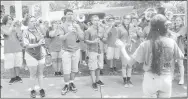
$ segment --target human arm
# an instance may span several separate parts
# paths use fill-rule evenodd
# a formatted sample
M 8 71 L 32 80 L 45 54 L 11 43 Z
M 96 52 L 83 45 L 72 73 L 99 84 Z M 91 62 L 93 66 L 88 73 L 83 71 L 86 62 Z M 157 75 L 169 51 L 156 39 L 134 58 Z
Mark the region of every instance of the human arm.
M 90 44 L 94 44 L 99 42 L 99 39 L 91 40 L 90 39 L 89 40 L 90 34 L 89 30 L 86 30 L 85 35 L 85 43 Z
M 6 27 L 5 29 L 5 26 L 1 26 L 1 33 L 4 35 L 9 36 L 14 30 L 15 32 L 15 25 L 14 27 L 15 22 L 13 22 L 10 27 L 9 29 L 8 27 L 8 31 Z
M 29 37 L 27 31 L 24 31 L 22 35 L 23 40 L 22 38 L 22 40 L 24 48 L 34 48 L 42 45 L 45 44 L 45 40 L 43 39 L 42 38 L 39 42 L 35 44 L 31 44 L 29 41 Z
M 62 25 L 60 28 L 60 34 L 58 35 L 60 39 L 64 41 L 65 39 L 66 41 L 67 36 L 71 33 L 67 32 L 69 33 L 65 33 L 64 28 Z
M 174 40 L 174 59 L 180 59 L 180 60 L 184 59 L 184 55 L 181 50 L 178 46 L 176 42 Z
M 76 29 L 76 32 L 75 32 L 78 37 L 80 40 L 84 40 L 84 33 L 82 29 L 81 29 L 79 25 L 74 23 L 75 24 L 73 24 Z
M 128 55 L 127 51 L 125 50 L 125 46 L 128 46 L 125 44 L 120 40 L 116 40 L 116 44 L 119 48 L 120 47 L 121 52 L 123 57 L 128 65 L 131 66 L 137 62 L 142 63 L 145 61 L 145 57 L 144 56 L 146 55 L 145 50 L 146 47 L 144 45 L 145 42 L 141 43 L 134 53 L 132 54 L 134 55 Z

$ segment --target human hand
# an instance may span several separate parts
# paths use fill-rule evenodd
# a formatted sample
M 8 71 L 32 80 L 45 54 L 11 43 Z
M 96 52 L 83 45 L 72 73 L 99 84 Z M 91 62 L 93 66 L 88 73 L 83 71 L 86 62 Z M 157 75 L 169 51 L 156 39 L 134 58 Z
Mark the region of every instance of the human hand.
M 97 38 L 92 42 L 95 43 L 99 43 L 101 41 L 99 40 L 101 39 Z
M 117 39 L 115 43 L 116 45 L 117 46 L 121 48 L 125 48 L 126 45 L 119 39 Z
M 37 43 L 40 45 L 44 45 L 45 43 L 45 41 L 46 40 L 42 39 Z

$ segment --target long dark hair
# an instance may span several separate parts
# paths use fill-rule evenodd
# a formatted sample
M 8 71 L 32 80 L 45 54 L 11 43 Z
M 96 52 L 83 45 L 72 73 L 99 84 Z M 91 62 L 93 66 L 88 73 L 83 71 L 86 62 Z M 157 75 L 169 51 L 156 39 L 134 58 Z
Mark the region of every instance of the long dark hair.
M 161 57 L 163 52 L 163 44 L 161 40 L 160 41 L 161 36 L 165 36 L 167 33 L 167 29 L 166 22 L 167 20 L 165 16 L 161 14 L 156 14 L 158 15 L 155 15 L 151 20 L 150 26 L 151 25 L 150 31 L 148 37 L 148 41 L 149 39 L 152 43 L 151 42 L 152 46 L 152 58 L 151 69 L 152 73 L 160 75 L 161 73 L 161 69 L 162 71 L 161 67 L 162 65 L 160 64 L 162 61 Z

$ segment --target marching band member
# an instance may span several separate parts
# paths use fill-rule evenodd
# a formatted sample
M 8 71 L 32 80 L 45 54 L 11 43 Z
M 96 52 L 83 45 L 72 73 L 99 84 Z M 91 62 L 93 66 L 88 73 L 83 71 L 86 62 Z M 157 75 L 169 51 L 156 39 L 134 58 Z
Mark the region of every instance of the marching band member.
M 17 21 L 13 21 L 13 19 L 8 15 L 7 15 L 3 17 L 2 22 L 3 25 L 1 27 L 1 32 L 4 36 L 4 65 L 5 69 L 10 69 L 11 71 L 11 80 L 9 82 L 10 85 L 15 82 L 22 82 L 22 80 L 19 76 L 20 72 L 20 68 L 22 65 L 22 48 L 20 44 L 19 38 L 18 36 L 20 35 L 21 31 L 18 31 L 20 27 L 18 22 Z
M 183 17 L 182 19 L 179 15 L 177 18 L 176 16 L 174 28 L 174 32 L 179 34 L 179 36 L 177 38 L 177 43 L 179 47 L 183 53 L 184 55 L 185 53 L 185 49 L 184 51 L 185 43 L 185 39 L 186 29 L 183 23 Z M 179 66 L 178 65 L 180 72 L 180 79 L 179 83 L 180 85 L 184 84 L 184 67 L 183 60 L 177 60 L 177 62 Z M 182 30 L 184 31 L 181 31 Z
M 77 89 L 74 83 L 75 76 L 78 71 L 78 65 L 80 57 L 80 51 L 79 42 L 84 39 L 84 34 L 79 25 L 75 23 L 74 22 L 73 15 L 73 11 L 69 9 L 65 9 L 64 12 L 64 16 L 65 14 L 66 19 L 65 23 L 61 26 L 62 28 L 61 34 L 59 35 L 61 39 L 63 42 L 63 49 L 62 53 L 63 69 L 65 85 L 62 90 L 61 93 L 63 95 L 64 95 L 69 91 L 77 92 Z
M 142 33 L 142 29 L 140 29 L 140 27 L 138 25 L 138 17 L 134 16 L 132 16 L 130 25 L 129 30 L 129 42 L 130 40 L 129 44 L 130 42 L 129 52 L 132 53 L 134 52 L 139 45 L 140 43 L 140 37 Z M 134 65 L 132 70 L 134 71 L 132 72 L 137 72 L 135 70 L 135 68 L 136 70 L 135 65 L 139 65 L 137 64 Z
M 59 35 L 61 31 L 58 23 L 56 22 L 58 21 L 52 21 L 51 24 L 52 26 L 50 31 L 49 32 L 49 38 L 50 36 L 49 45 L 49 50 L 51 53 L 53 64 L 52 64 L 54 68 L 55 72 L 55 76 L 61 76 L 62 74 L 61 72 L 62 68 L 61 70 L 62 66 L 62 55 L 61 50 L 62 46 L 62 42 L 58 35 Z
M 122 69 L 122 74 L 124 83 L 124 87 L 127 87 L 125 88 L 129 87 L 129 84 L 131 87 L 132 83 L 130 80 L 132 71 L 132 67 L 128 65 L 126 61 L 125 60 L 121 54 Z M 127 15 L 123 17 L 123 21 L 122 25 L 124 28 L 127 34 L 126 35 L 123 41 L 124 44 L 128 42 L 129 36 L 129 31 L 131 20 L 131 16 L 129 15 Z M 127 47 L 126 50 L 128 50 Z
M 107 39 L 106 43 L 107 41 L 107 47 L 108 45 L 107 51 L 107 55 L 106 53 L 107 58 L 110 62 L 110 73 L 115 73 L 117 71 L 116 64 L 116 60 L 119 59 L 120 55 L 120 52 L 119 47 L 118 49 L 115 45 L 115 41 L 118 37 L 118 32 L 116 27 L 114 26 L 116 25 L 115 22 L 115 18 L 111 15 L 109 15 L 108 24 L 110 26 L 106 29 L 106 33 L 105 36 L 106 34 L 105 38 Z
M 40 32 L 35 26 L 36 26 L 36 19 L 34 17 L 30 17 L 28 21 L 28 27 L 27 29 L 23 31 L 23 44 L 25 48 L 26 52 L 25 55 L 27 63 L 27 65 L 29 69 L 30 73 L 30 77 L 32 81 L 31 83 L 30 81 L 31 91 L 31 98 L 36 98 L 36 97 L 37 94 L 35 89 L 36 81 L 40 88 L 40 95 L 41 97 L 45 97 L 45 92 L 43 88 L 43 72 L 45 65 L 45 57 L 46 53 L 44 48 L 43 46 L 45 43 L 44 37 Z
M 104 84 L 101 80 L 100 77 L 100 69 L 103 69 L 104 63 L 103 61 L 104 57 L 104 51 L 103 53 L 104 47 L 103 41 L 104 37 L 104 28 L 101 27 L 99 23 L 99 17 L 97 15 L 93 15 L 95 16 L 92 16 L 91 20 L 93 25 L 87 30 L 86 29 L 85 38 L 85 42 L 87 43 L 88 47 L 88 53 L 89 59 L 88 64 L 89 68 L 92 81 L 92 87 L 94 90 L 98 90 L 97 84 L 101 85 L 99 86 L 104 86 Z M 95 77 L 96 75 L 96 79 Z
M 151 20 L 150 36 L 147 41 L 142 42 L 138 48 L 136 50 L 131 56 L 127 54 L 126 50 L 123 48 L 127 45 L 125 44 L 119 40 L 116 41 L 116 45 L 120 46 L 121 50 L 122 53 L 125 59 L 130 66 L 136 62 L 136 61 L 140 63 L 144 63 L 144 69 L 145 71 L 143 85 L 143 89 L 144 95 L 151 98 L 151 97 L 164 98 L 169 98 L 171 97 L 172 87 L 172 79 L 171 68 L 173 64 L 174 59 L 183 59 L 184 57 L 183 53 L 182 52 L 175 41 L 173 39 L 166 37 L 167 33 L 167 29 L 166 24 L 167 20 L 166 17 L 160 14 L 156 14 Z

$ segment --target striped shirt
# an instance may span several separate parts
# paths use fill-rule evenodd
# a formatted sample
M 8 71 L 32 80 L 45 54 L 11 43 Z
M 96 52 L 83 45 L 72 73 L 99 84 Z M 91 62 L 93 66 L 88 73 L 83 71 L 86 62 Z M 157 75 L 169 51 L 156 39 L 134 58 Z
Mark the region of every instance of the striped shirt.
M 45 39 L 44 38 L 37 30 L 33 31 L 32 31 L 28 29 L 26 29 L 25 31 L 24 29 L 23 36 L 23 43 L 24 47 L 26 47 L 30 44 L 37 44 L 41 39 Z M 44 58 L 44 52 L 42 52 L 42 46 L 37 46 L 39 47 L 30 48 L 26 48 L 26 52 L 32 56 L 34 58 L 38 60 L 40 60 Z

